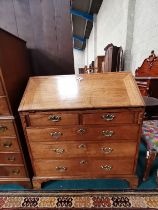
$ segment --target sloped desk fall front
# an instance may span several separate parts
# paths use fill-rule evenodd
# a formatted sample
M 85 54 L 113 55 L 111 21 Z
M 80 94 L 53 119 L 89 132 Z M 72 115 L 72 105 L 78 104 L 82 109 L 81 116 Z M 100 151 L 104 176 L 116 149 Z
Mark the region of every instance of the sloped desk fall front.
M 138 154 L 138 150 L 140 138 L 140 131 L 144 109 L 144 103 L 133 77 L 130 73 L 106 73 L 104 74 L 80 75 L 80 77 L 74 75 L 56 76 L 34 77 L 30 78 L 22 100 L 19 109 L 24 131 L 26 136 L 30 155 L 34 171 L 33 184 L 36 189 L 41 188 L 41 183 L 49 180 L 66 179 L 85 179 L 110 178 L 125 179 L 129 181 L 131 187 L 136 187 L 139 182 L 135 174 Z

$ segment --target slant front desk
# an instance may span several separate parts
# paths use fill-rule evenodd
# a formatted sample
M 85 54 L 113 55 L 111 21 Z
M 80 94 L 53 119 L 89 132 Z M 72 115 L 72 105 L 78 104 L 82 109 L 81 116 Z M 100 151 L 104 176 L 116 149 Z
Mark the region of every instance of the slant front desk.
M 25 134 L 34 171 L 33 183 L 34 189 L 39 189 L 42 183 L 50 180 L 67 179 L 88 179 L 109 178 L 124 179 L 129 181 L 131 187 L 136 187 L 139 182 L 135 174 L 138 155 L 138 150 L 140 139 L 141 126 L 144 110 L 144 103 L 133 77 L 130 73 L 120 73 L 86 74 L 78 76 L 76 75 L 54 76 L 32 77 L 29 81 L 20 105 L 19 110 Z

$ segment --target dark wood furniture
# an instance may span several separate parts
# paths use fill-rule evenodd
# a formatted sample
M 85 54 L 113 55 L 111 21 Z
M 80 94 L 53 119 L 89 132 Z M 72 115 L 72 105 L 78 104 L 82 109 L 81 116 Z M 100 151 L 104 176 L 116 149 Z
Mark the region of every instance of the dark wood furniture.
M 104 56 L 105 58 L 104 54 L 103 56 L 97 56 L 94 63 L 94 66 L 96 70 L 96 73 L 100 73 L 103 72 L 102 64 L 104 60 Z
M 30 0 L 14 0 L 0 0 L 0 27 L 5 29 L 11 33 L 14 33 L 14 35 L 19 36 L 23 39 L 27 41 L 27 46 L 28 44 L 31 59 L 32 69 L 34 75 L 55 75 L 70 74 L 74 74 L 73 42 L 72 31 L 72 24 L 70 10 L 70 1 L 68 0 Z
M 143 123 L 142 132 L 142 137 L 146 143 L 147 151 L 146 159 L 146 163 L 143 180 L 144 178 L 144 180 L 148 179 L 153 162 L 155 159 L 158 153 L 158 149 L 156 145 L 157 134 L 158 128 L 157 130 L 158 122 L 156 121 L 152 121 L 154 120 L 158 120 L 158 93 L 157 89 L 158 85 L 158 58 L 155 54 L 153 50 L 150 56 L 144 60 L 141 66 L 135 72 L 135 76 L 136 81 L 141 93 L 144 97 L 145 105 L 146 103 L 145 114 L 145 118 Z M 155 142 L 154 140 L 155 137 Z
M 104 72 L 114 72 L 123 71 L 123 51 L 122 47 L 118 47 L 113 45 L 114 44 L 108 44 L 104 49 L 105 53 L 104 62 Z
M 85 64 L 84 68 L 79 68 L 79 74 L 87 74 L 96 73 L 97 72 L 97 68 L 93 67 L 95 66 L 89 65 L 89 66 L 88 68 Z
M 135 78 L 142 94 L 142 95 L 147 96 L 158 98 L 158 93 L 157 89 L 158 85 L 158 58 L 154 53 L 154 51 L 152 51 L 150 56 L 144 60 L 142 65 L 135 71 Z
M 29 64 L 26 49 L 26 43 L 22 40 L 1 29 L 0 30 L 0 184 L 5 183 L 17 183 L 29 187 L 31 186 L 24 158 L 24 154 L 26 154 L 26 148 L 22 134 L 22 130 L 19 123 L 18 114 L 17 110 L 26 84 L 29 76 L 30 72 Z M 25 151 L 23 155 L 22 146 Z
M 19 108 L 21 119 L 26 137 L 34 172 L 33 183 L 34 188 L 37 189 L 41 187 L 41 183 L 49 180 L 64 179 L 85 179 L 108 178 L 124 179 L 129 181 L 131 187 L 136 187 L 139 182 L 135 174 L 137 162 L 141 127 L 144 110 L 144 103 L 133 77 L 130 73 L 119 73 L 90 74 L 83 74 L 78 77 L 74 75 L 35 77 L 30 78 Z

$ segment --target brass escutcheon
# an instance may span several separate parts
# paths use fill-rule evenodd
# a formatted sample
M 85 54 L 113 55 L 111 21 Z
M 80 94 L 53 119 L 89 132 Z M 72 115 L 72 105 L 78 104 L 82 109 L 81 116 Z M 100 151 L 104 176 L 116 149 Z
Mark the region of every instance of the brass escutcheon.
M 111 137 L 114 133 L 114 131 L 110 130 L 106 130 L 105 132 L 103 129 L 102 134 L 103 136 L 107 137 Z
M 87 147 L 85 144 L 81 144 L 77 147 L 83 149 Z
M 81 128 L 77 130 L 77 133 L 82 135 L 86 133 L 86 129 L 85 128 Z
M 61 116 L 55 115 L 50 115 L 48 118 L 48 120 L 50 120 L 54 122 L 59 122 L 61 120 Z
M 85 160 L 81 160 L 80 163 L 81 165 L 89 163 Z
M 105 114 L 101 116 L 103 120 L 108 121 L 112 121 L 115 117 L 115 115 L 111 114 Z
M 112 166 L 108 165 L 103 165 L 105 166 L 101 165 L 100 167 L 104 170 L 108 171 L 112 170 Z

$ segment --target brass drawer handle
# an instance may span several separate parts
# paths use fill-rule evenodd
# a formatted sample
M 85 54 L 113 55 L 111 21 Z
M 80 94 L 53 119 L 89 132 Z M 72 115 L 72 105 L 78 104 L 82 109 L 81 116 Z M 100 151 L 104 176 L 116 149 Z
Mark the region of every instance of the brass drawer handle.
M 66 168 L 68 167 L 58 166 L 57 165 L 56 170 L 60 172 L 64 172 L 68 169 Z
M 7 126 L 0 125 L 0 133 L 2 133 L 6 131 L 8 129 Z
M 14 162 L 16 158 L 13 156 L 9 157 L 8 156 L 8 161 L 13 162 Z
M 81 160 L 80 163 L 81 165 L 89 163 L 85 160 Z
M 86 133 L 86 129 L 85 128 L 81 128 L 77 130 L 77 133 L 82 135 Z
M 107 154 L 111 153 L 113 150 L 112 148 L 108 147 L 105 147 L 101 148 L 102 151 Z
M 112 166 L 108 165 L 103 165 L 105 166 L 101 165 L 100 167 L 104 170 L 108 171 L 112 170 Z
M 103 116 L 102 114 L 102 119 L 106 121 L 112 121 L 115 117 L 115 115 L 111 114 L 104 114 Z
M 63 134 L 60 132 L 51 132 L 50 135 L 54 138 L 58 138 L 62 136 Z
M 83 149 L 87 147 L 85 144 L 80 144 L 78 147 L 78 148 Z
M 105 130 L 107 131 L 102 131 L 102 135 L 106 137 L 111 137 L 114 133 L 114 131 L 110 130 Z
M 12 172 L 12 174 L 17 175 L 21 172 L 20 171 L 19 169 L 13 169 Z
M 48 120 L 50 120 L 54 122 L 59 122 L 61 120 L 61 116 L 55 115 L 50 115 L 48 118 Z
M 61 154 L 64 153 L 65 150 L 62 148 L 57 148 L 55 149 L 50 149 L 53 151 L 57 153 L 57 154 Z
M 12 142 L 6 142 L 2 145 L 4 146 L 2 147 L 9 148 L 12 146 Z

